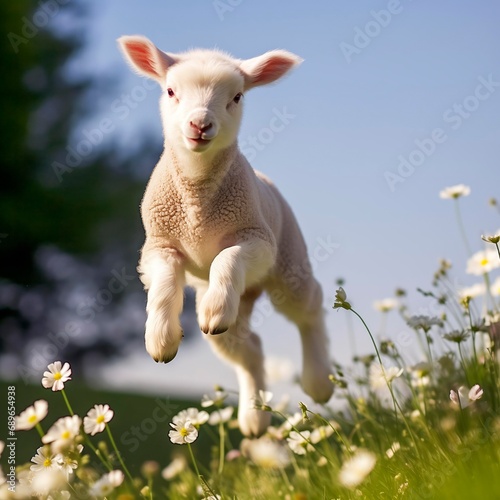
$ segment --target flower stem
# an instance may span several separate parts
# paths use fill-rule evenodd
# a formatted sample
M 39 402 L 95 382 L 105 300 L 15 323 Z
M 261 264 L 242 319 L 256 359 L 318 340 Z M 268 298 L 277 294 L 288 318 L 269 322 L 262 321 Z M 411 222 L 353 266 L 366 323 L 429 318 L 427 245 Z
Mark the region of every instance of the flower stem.
M 222 474 L 224 467 L 224 463 L 225 441 L 225 436 L 224 423 L 221 421 L 219 424 L 219 459 L 218 474 Z
M 71 416 L 75 415 L 74 414 L 74 412 L 69 402 L 68 398 L 64 389 L 61 389 L 61 392 L 64 399 L 66 405 L 69 411 Z
M 109 425 L 105 425 L 111 443 L 120 463 L 132 486 L 135 486 L 134 483 L 133 479 L 128 469 L 125 464 L 121 455 L 121 454 L 118 449 L 115 441 L 110 429 Z
M 402 417 L 403 421 L 412 440 L 414 444 L 416 453 L 420 458 L 420 455 L 417 443 L 402 409 L 395 397 L 393 389 L 391 383 L 386 379 L 385 372 L 383 371 L 386 382 L 392 398 L 400 413 Z M 365 321 L 363 319 L 353 308 L 349 309 L 360 319 L 368 333 L 375 349 L 377 357 L 381 366 L 382 370 L 384 370 L 382 360 L 378 348 L 371 332 Z
M 208 492 L 216 499 L 216 495 L 210 487 L 202 475 L 201 475 L 190 443 L 186 443 L 192 460 L 195 471 L 197 475 L 200 480 L 202 488 Z
M 43 438 L 44 434 L 45 434 L 40 424 L 41 423 L 37 423 L 35 427 L 41 438 Z

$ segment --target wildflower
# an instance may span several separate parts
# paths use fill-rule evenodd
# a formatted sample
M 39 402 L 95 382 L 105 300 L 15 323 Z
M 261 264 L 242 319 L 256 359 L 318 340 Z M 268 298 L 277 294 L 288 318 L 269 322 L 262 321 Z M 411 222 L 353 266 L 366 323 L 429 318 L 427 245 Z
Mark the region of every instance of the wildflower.
M 404 372 L 403 368 L 400 368 L 393 366 L 386 369 L 381 365 L 377 363 L 375 363 L 370 366 L 369 382 L 373 390 L 384 388 L 396 378 L 400 376 Z
M 141 467 L 141 472 L 145 478 L 150 479 L 148 478 L 152 478 L 158 474 L 160 466 L 158 462 L 153 460 L 149 460 L 145 462 L 144 462 Z
M 393 457 L 396 452 L 400 450 L 401 447 L 399 442 L 394 442 L 389 449 L 386 450 L 386 454 L 389 459 Z
M 48 365 L 48 371 L 45 371 L 43 375 L 42 382 L 43 387 L 48 388 L 52 388 L 53 391 L 59 391 L 64 389 L 64 383 L 71 379 L 71 369 L 69 363 L 65 362 L 63 366 L 60 361 L 57 361 Z
M 412 328 L 416 330 L 421 329 L 427 333 L 434 325 L 442 327 L 443 323 L 439 318 L 435 317 L 431 317 L 423 315 L 414 315 L 407 320 L 407 324 Z
M 52 492 L 59 492 L 66 483 L 66 480 L 61 470 L 54 468 L 45 468 L 34 475 L 31 482 L 31 489 L 36 496 L 40 496 L 47 497 Z
M 332 435 L 334 431 L 334 429 L 333 425 L 326 425 L 315 428 L 311 433 L 310 439 L 313 444 L 316 444 L 325 439 L 326 439 Z M 336 422 L 334 424 L 338 425 Z
M 234 411 L 234 408 L 230 406 L 226 407 L 226 408 L 212 412 L 209 417 L 208 423 L 211 425 L 217 425 L 220 423 L 224 423 L 228 422 L 231 418 Z
M 500 242 L 500 232 L 499 230 L 498 234 L 492 235 L 490 236 L 486 235 L 481 235 L 481 238 L 483 241 L 491 243 L 496 244 Z
M 45 436 L 43 436 L 42 441 L 45 444 L 51 443 L 52 451 L 59 452 L 70 447 L 74 443 L 74 439 L 78 436 L 82 420 L 76 415 L 61 418 L 54 423 Z
M 39 447 L 37 450 L 37 454 L 30 461 L 34 463 L 30 467 L 30 471 L 37 472 L 48 469 L 60 469 L 61 467 L 60 463 L 63 458 L 61 454 L 50 453 L 50 448 L 46 447 Z
M 257 466 L 269 469 L 281 469 L 285 468 L 290 464 L 291 460 L 289 449 L 282 444 L 273 440 L 268 437 L 262 437 L 258 439 L 244 439 L 241 444 L 242 453 Z
M 339 287 L 336 292 L 335 297 L 335 301 L 333 307 L 334 309 L 343 308 L 347 310 L 351 310 L 351 306 L 349 302 L 347 302 L 347 297 L 346 293 L 342 287 Z
M 388 298 L 373 302 L 373 307 L 377 310 L 383 313 L 389 312 L 397 307 L 398 307 L 399 303 L 396 299 L 392 298 Z
M 455 342 L 455 343 L 459 344 L 463 342 L 469 338 L 469 332 L 464 330 L 463 331 L 455 330 L 451 332 L 443 335 L 443 338 L 451 342 Z
M 101 498 L 108 496 L 114 489 L 121 485 L 124 479 L 124 474 L 119 470 L 114 470 L 102 476 L 91 488 L 89 493 L 92 495 Z
M 426 362 L 420 362 L 406 369 L 411 374 L 412 378 L 412 387 L 421 387 L 426 386 L 430 382 L 429 375 L 432 370 L 432 365 Z
M 273 392 L 263 390 L 259 390 L 258 395 L 254 396 L 253 401 L 253 406 L 255 409 L 267 411 L 271 411 L 272 409 L 268 404 L 271 400 L 273 396 Z
M 187 468 L 187 463 L 186 459 L 183 455 L 179 455 L 172 460 L 169 465 L 162 470 L 162 477 L 167 481 L 172 479 L 182 472 Z
M 479 276 L 489 272 L 496 268 L 500 267 L 500 260 L 493 249 L 487 249 L 482 251 L 479 251 L 472 255 L 467 262 L 467 266 L 466 271 L 469 274 L 478 275 Z
M 458 391 L 450 390 L 450 400 L 456 405 L 463 409 L 482 397 L 483 393 L 483 389 L 477 384 L 469 390 L 464 386 L 459 387 Z
M 181 444 L 192 443 L 197 439 L 198 435 L 198 431 L 194 425 L 190 421 L 186 419 L 182 421 L 179 417 L 175 423 L 170 423 L 172 430 L 169 431 L 169 437 L 172 443 L 177 444 Z
M 448 187 L 442 190 L 439 194 L 441 199 L 457 199 L 462 196 L 468 196 L 470 193 L 470 187 L 460 184 L 454 186 Z
M 28 407 L 15 418 L 15 426 L 16 430 L 29 430 L 36 426 L 37 424 L 45 418 L 48 412 L 48 405 L 47 401 L 43 400 L 36 400 L 33 405 Z
M 114 414 L 113 410 L 110 409 L 109 405 L 105 404 L 106 405 L 94 405 L 94 408 L 90 409 L 83 421 L 84 429 L 85 433 L 92 435 L 103 432 L 105 428 L 107 423 L 113 418 Z
M 73 471 L 78 468 L 78 462 L 71 457 L 73 456 L 67 455 L 62 455 L 61 459 L 59 463 L 62 472 L 64 472 L 66 477 L 66 481 L 70 481 L 70 474 L 73 474 Z M 80 445 L 82 449 L 84 447 Z
M 484 295 L 486 290 L 484 283 L 477 283 L 471 286 L 463 288 L 458 291 L 458 297 L 462 300 L 466 298 L 471 299 Z
M 310 438 L 311 434 L 309 430 L 304 430 L 299 433 L 295 431 L 291 431 L 287 439 L 288 444 L 291 450 L 295 453 L 299 455 L 305 455 L 309 451 L 314 451 L 314 448 L 311 444 Z
M 355 455 L 343 464 L 339 474 L 339 479 L 342 485 L 348 488 L 354 488 L 361 484 L 368 475 L 373 469 L 376 463 L 376 457 L 374 453 L 364 449 L 360 449 L 356 451 Z
M 201 406 L 205 408 L 207 407 L 214 406 L 221 406 L 228 395 L 224 390 L 217 389 L 213 398 L 207 395 L 203 395 L 202 401 L 201 402 Z
M 207 422 L 209 418 L 209 414 L 205 411 L 200 411 L 196 408 L 192 407 L 179 412 L 176 416 L 174 416 L 172 420 L 174 424 L 178 422 L 183 422 L 189 420 L 191 424 L 198 428 L 202 425 Z
M 496 296 L 500 296 L 500 276 L 496 278 L 496 279 L 491 286 L 490 290 L 492 295 Z

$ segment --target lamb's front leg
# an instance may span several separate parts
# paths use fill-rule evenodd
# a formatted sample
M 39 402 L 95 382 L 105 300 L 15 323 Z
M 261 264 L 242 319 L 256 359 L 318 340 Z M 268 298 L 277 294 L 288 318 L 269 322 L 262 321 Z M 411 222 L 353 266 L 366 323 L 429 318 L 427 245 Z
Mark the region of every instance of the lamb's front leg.
M 236 322 L 241 296 L 247 288 L 259 282 L 266 274 L 274 263 L 275 255 L 275 245 L 261 239 L 252 239 L 243 241 L 236 245 L 224 249 L 214 259 L 210 268 L 208 289 L 204 295 L 198 307 L 198 319 L 201 330 L 205 333 L 213 335 L 223 333 Z
M 147 306 L 147 319 L 145 329 L 145 342 L 147 351 L 155 361 L 167 363 L 173 359 L 177 353 L 183 334 L 180 322 L 180 316 L 183 306 L 183 289 L 185 282 L 185 275 L 182 260 L 176 251 L 167 253 L 157 254 L 142 259 L 140 265 L 141 279 L 148 291 Z

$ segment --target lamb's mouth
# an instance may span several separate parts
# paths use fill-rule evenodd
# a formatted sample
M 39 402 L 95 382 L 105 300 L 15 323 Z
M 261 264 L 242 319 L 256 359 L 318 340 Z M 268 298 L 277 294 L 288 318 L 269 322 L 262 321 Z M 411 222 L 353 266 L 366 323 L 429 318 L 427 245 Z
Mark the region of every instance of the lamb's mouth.
M 198 138 L 191 138 L 186 136 L 187 144 L 188 142 L 188 147 L 193 151 L 198 151 L 200 152 L 206 150 L 209 146 L 212 141 L 211 139 L 204 139 L 200 137 Z

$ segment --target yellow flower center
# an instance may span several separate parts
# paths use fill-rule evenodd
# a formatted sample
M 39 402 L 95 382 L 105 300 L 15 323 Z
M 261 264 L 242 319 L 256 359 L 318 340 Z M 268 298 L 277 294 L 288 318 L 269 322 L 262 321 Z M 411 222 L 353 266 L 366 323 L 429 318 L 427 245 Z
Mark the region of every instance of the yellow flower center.
M 44 467 L 50 467 L 52 463 L 51 459 L 50 458 L 46 458 L 43 463 Z
M 37 417 L 36 415 L 32 415 L 28 418 L 28 422 L 32 424 L 37 422 Z
M 105 420 L 103 415 L 100 415 L 96 418 L 96 422 L 99 423 L 103 423 Z
M 62 374 L 60 372 L 56 372 L 54 375 L 54 379 L 56 380 L 60 380 L 62 378 Z
M 186 437 L 189 433 L 189 431 L 184 427 L 182 427 L 179 431 L 179 432 L 183 438 Z
M 66 430 L 67 431 L 65 431 L 61 434 L 61 438 L 64 439 L 69 439 L 71 435 L 71 433 L 70 432 Z

